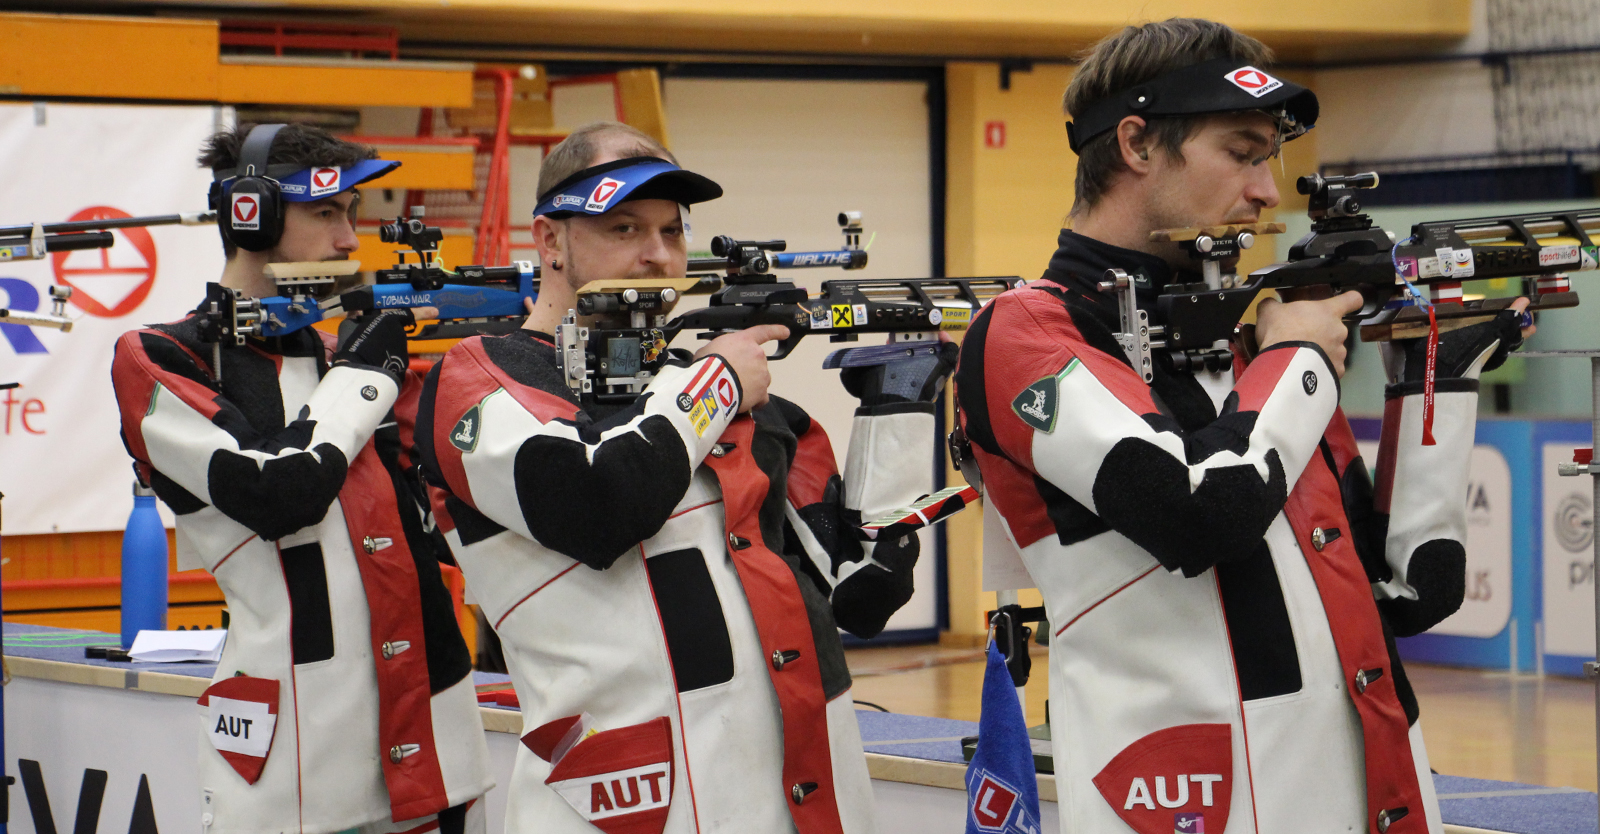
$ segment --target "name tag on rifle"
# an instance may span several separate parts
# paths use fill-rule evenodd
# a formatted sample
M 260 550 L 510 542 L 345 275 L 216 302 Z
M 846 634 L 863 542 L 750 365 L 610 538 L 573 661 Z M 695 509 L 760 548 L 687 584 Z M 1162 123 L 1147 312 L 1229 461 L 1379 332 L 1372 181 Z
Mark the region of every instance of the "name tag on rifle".
M 865 540 L 893 539 L 947 519 L 979 500 L 977 489 L 969 485 L 960 485 L 947 488 L 931 495 L 925 496 L 908 507 L 895 510 L 862 525 L 858 530 L 858 535 Z

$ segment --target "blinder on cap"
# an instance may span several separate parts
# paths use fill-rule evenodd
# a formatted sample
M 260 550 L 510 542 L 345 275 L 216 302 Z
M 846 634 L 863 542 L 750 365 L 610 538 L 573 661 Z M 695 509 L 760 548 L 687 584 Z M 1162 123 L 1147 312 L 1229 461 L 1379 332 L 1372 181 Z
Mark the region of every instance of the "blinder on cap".
M 533 213 L 535 217 L 549 215 L 558 218 L 578 214 L 593 216 L 603 214 L 623 202 L 642 199 L 662 199 L 684 205 L 708 201 L 723 196 L 722 188 L 705 176 L 684 170 L 670 161 L 653 157 L 634 157 L 600 164 L 577 172 L 540 196 L 539 203 Z
M 1091 104 L 1066 126 L 1072 151 L 1079 154 L 1090 140 L 1114 128 L 1127 116 L 1150 118 L 1207 115 L 1233 112 L 1262 111 L 1278 120 L 1280 141 L 1289 141 L 1302 135 L 1315 124 L 1319 109 L 1315 94 L 1308 89 L 1231 58 L 1219 58 L 1181 68 L 1111 95 Z

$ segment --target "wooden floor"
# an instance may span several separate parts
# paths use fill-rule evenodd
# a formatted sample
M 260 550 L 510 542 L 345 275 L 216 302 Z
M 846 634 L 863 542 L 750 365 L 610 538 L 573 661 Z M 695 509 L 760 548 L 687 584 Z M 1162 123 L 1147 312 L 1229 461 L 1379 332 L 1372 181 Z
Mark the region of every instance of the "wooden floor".
M 1434 769 L 1443 774 L 1595 790 L 1597 785 L 1594 686 L 1571 678 L 1521 676 L 1414 664 L 1406 667 L 1420 701 L 1424 735 Z M 984 656 L 980 651 L 927 645 L 848 650 L 847 655 L 855 679 L 854 698 L 895 712 L 974 721 L 978 719 Z M 1036 646 L 1033 674 L 1026 689 L 1028 725 L 1042 724 L 1047 691 L 1046 654 Z

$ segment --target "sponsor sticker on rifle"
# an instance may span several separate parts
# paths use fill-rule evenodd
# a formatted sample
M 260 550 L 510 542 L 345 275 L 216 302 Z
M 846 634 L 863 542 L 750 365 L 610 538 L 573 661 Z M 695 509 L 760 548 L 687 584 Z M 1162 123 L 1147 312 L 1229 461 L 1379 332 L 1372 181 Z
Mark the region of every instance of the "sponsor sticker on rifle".
M 1580 252 L 1581 264 L 1581 268 L 1585 270 L 1597 268 L 1600 264 L 1600 256 L 1597 256 L 1597 246 L 1583 246 Z
M 848 304 L 835 304 L 831 306 L 832 316 L 832 327 L 837 328 L 849 328 L 854 326 L 852 306 Z
M 866 304 L 854 304 L 852 307 L 854 321 L 857 326 L 864 326 L 867 322 L 868 317 Z
M 1580 248 L 1576 245 L 1543 246 L 1539 253 L 1539 265 L 1546 266 L 1580 263 Z
M 819 304 L 809 309 L 809 314 L 810 328 L 814 330 L 824 330 L 833 328 L 829 306 L 823 304 Z
M 941 330 L 957 331 L 966 329 L 970 323 L 972 312 L 970 308 L 952 308 L 939 308 L 943 319 L 939 322 Z
M 1451 273 L 1452 277 L 1463 278 L 1472 277 L 1475 273 L 1475 262 L 1473 253 L 1470 247 L 1454 249 Z
M 1418 264 L 1417 259 L 1410 257 L 1402 257 L 1397 260 L 1397 277 L 1403 279 L 1413 279 L 1418 277 Z
M 1443 270 L 1445 266 L 1438 257 L 1422 257 L 1417 260 L 1417 276 L 1423 279 L 1442 277 L 1444 274 Z

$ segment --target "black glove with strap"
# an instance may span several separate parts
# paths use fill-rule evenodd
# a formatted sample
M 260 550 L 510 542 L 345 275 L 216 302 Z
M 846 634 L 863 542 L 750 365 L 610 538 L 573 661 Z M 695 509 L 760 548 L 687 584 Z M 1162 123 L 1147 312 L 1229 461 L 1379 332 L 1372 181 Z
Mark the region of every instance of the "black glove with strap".
M 406 327 L 415 321 L 410 310 L 386 310 L 347 319 L 340 327 L 340 341 L 333 357 L 333 366 L 348 365 L 364 366 L 387 373 L 398 383 L 402 382 L 409 364 L 406 336 Z

